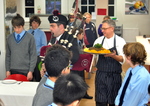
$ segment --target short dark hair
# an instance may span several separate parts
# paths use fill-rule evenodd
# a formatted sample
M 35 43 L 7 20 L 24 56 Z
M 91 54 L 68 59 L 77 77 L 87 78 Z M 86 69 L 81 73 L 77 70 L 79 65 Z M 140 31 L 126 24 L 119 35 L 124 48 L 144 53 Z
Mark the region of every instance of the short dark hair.
M 77 36 L 82 33 L 83 33 L 83 29 L 82 28 L 78 29 L 79 28 L 74 28 L 72 31 L 73 36 L 76 32 L 76 30 L 80 30 L 79 31 L 77 34 Z
M 68 66 L 69 64 L 69 62 L 71 58 L 71 52 L 67 49 L 58 44 L 54 44 L 53 46 L 49 47 L 49 48 L 46 53 L 45 60 L 44 58 L 45 67 L 47 72 L 50 77 L 59 77 L 61 74 L 62 70 Z
M 106 16 L 108 15 L 104 16 L 103 20 L 104 19 L 106 18 L 111 19 L 110 16 Z
M 24 20 L 22 16 L 19 15 L 21 14 L 18 14 L 12 18 L 11 22 L 13 27 L 18 26 L 24 26 L 25 21 Z
M 39 23 L 40 26 L 41 22 L 41 21 L 39 17 L 35 15 L 31 17 L 30 20 L 30 26 L 32 26 L 32 22 L 34 21 L 38 23 Z
M 88 87 L 88 86 L 85 82 L 79 75 L 70 73 L 71 74 L 63 75 L 56 80 L 53 93 L 53 97 L 54 103 L 59 104 L 63 106 L 71 104 L 73 101 L 77 100 L 81 100 L 84 95 L 86 94 Z
M 146 51 L 144 47 L 141 43 L 137 42 L 133 42 L 135 43 L 127 43 L 125 46 L 124 44 L 123 51 L 126 57 L 127 56 L 131 56 L 131 60 L 133 64 L 134 65 L 138 63 L 138 64 L 143 65 L 146 63 L 144 62 L 146 59 L 147 55 Z

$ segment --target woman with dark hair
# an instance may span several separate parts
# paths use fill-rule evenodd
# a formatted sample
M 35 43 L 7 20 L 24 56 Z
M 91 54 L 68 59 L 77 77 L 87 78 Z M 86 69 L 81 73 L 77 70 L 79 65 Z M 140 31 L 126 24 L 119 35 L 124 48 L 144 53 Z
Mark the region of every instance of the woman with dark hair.
M 103 33 L 101 29 L 102 28 L 102 24 L 100 24 L 98 28 L 98 32 L 99 36 L 103 36 Z M 104 16 L 103 21 L 106 20 L 110 19 L 110 17 L 108 16 Z

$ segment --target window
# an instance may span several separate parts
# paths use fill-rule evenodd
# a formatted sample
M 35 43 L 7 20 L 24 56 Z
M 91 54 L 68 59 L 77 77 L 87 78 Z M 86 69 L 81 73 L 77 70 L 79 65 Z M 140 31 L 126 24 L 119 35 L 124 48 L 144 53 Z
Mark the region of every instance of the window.
M 94 13 L 95 11 L 95 0 L 81 0 L 81 11 L 83 15 L 85 12 L 89 12 L 91 15 L 93 11 Z
M 30 14 L 34 14 L 34 0 L 25 0 L 25 17 L 29 17 Z
M 108 16 L 114 17 L 115 15 L 115 0 L 108 0 Z

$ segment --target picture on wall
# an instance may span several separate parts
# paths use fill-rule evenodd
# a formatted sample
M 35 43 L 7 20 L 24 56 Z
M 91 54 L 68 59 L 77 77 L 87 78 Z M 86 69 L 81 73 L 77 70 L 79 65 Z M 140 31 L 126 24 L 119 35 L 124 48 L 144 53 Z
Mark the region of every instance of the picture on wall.
M 125 0 L 125 14 L 148 14 L 149 13 L 149 9 L 148 11 L 149 7 L 148 2 L 150 0 Z
M 61 0 L 46 0 L 46 14 L 52 14 L 54 10 L 58 10 L 61 14 Z
M 13 31 L 13 28 L 11 22 L 12 19 L 15 15 L 16 17 L 17 11 L 17 0 L 5 0 L 5 33 L 7 37 L 10 33 L 14 32 Z

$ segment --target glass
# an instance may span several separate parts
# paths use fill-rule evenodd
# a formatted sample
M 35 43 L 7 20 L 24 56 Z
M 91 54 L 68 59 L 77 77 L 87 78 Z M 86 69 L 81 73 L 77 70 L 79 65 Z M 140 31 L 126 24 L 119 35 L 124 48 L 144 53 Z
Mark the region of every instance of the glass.
M 114 4 L 114 0 L 108 0 L 108 4 L 110 5 Z
M 82 6 L 83 4 L 87 4 L 87 0 L 82 0 L 81 2 Z
M 95 12 L 95 6 L 89 6 L 89 13 L 92 14 L 92 12 Z
M 95 4 L 95 0 L 89 0 L 89 4 Z
M 106 28 L 99 28 L 102 30 L 106 30 L 110 28 L 110 27 Z
M 34 0 L 25 0 L 25 6 L 34 6 Z
M 86 11 L 87 13 L 87 6 L 81 6 L 81 11 L 83 15 Z
M 114 16 L 114 6 L 108 6 L 108 16 Z
M 71 66 L 71 61 L 69 61 L 69 65 L 66 67 L 70 69 L 74 66 L 72 64 Z
M 25 11 L 26 15 L 24 16 L 29 17 L 30 14 L 34 14 L 34 8 L 25 8 Z

